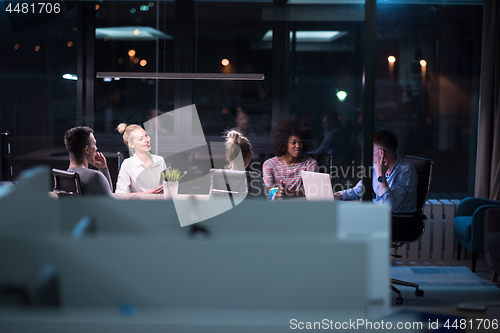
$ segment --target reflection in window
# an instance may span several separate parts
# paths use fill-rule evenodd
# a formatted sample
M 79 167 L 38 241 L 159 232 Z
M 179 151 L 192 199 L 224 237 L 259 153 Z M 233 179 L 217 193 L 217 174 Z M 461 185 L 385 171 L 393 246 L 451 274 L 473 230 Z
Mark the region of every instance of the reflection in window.
M 477 148 L 470 146 L 472 119 L 477 118 L 478 107 L 482 19 L 482 6 L 406 5 L 385 5 L 379 4 L 377 8 L 378 16 L 376 71 L 376 102 L 375 129 L 387 129 L 393 131 L 399 138 L 399 153 L 419 156 L 434 159 L 433 179 L 431 190 L 433 197 L 464 197 L 468 191 L 469 152 Z M 394 62 L 390 62 L 389 56 L 395 57 Z
M 172 72 L 174 68 L 174 28 L 175 6 L 174 2 L 156 1 L 147 3 L 139 1 L 109 1 L 100 3 L 96 18 L 95 72 Z M 95 123 L 94 127 L 97 133 L 104 134 L 113 134 L 117 125 L 122 122 L 129 124 L 141 124 L 163 113 L 174 109 L 174 83 L 169 80 L 124 79 L 118 80 L 109 78 L 95 79 Z M 158 10 L 161 14 L 159 23 L 157 21 Z
M 1 93 L 0 112 L 0 132 L 10 131 L 11 153 L 14 164 L 14 177 L 20 170 L 42 164 L 58 165 L 60 158 L 58 154 L 65 151 L 62 137 L 67 129 L 76 125 L 77 121 L 76 113 L 77 85 L 76 77 L 77 63 L 77 40 L 76 25 L 77 9 L 74 4 L 70 4 L 58 13 L 47 14 L 43 16 L 31 13 L 7 13 L 4 7 L 9 3 L 1 1 L 0 6 L 0 32 L 1 36 L 0 69 L 0 89 Z
M 482 6 L 472 5 L 411 5 L 378 3 L 377 8 L 377 24 L 375 104 L 375 130 L 386 129 L 394 132 L 399 138 L 398 154 L 403 155 L 407 154 L 430 158 L 435 161 L 431 192 L 434 197 L 462 197 L 467 195 L 468 189 L 469 152 L 477 148 L 470 144 L 472 129 L 469 125 L 477 118 L 478 108 L 482 18 Z M 298 115 L 310 122 L 316 134 L 317 147 L 321 144 L 326 132 L 323 126 L 325 115 L 334 118 L 339 132 L 349 132 L 348 155 L 333 154 L 333 163 L 346 169 L 350 165 L 360 165 L 362 112 L 363 93 L 362 86 L 363 51 L 363 20 L 355 20 L 356 12 L 347 9 L 346 5 L 315 6 L 317 14 L 309 17 L 322 17 L 321 12 L 340 11 L 351 13 L 336 21 L 329 19 L 291 22 L 290 71 L 290 112 Z M 319 32 L 340 31 L 348 33 L 335 40 L 326 42 L 301 42 L 299 36 L 302 31 Z
M 209 81 L 202 80 L 193 82 L 193 103 L 196 104 L 205 135 L 214 135 L 219 136 L 226 129 L 237 128 L 250 136 L 266 136 L 270 133 L 272 112 L 271 101 L 272 46 L 269 41 L 264 41 L 264 37 L 268 31 L 272 29 L 272 21 L 263 21 L 263 13 L 272 10 L 272 4 L 268 3 L 220 2 L 197 2 L 196 43 L 196 71 L 202 73 L 263 73 L 266 79 L 262 81 Z

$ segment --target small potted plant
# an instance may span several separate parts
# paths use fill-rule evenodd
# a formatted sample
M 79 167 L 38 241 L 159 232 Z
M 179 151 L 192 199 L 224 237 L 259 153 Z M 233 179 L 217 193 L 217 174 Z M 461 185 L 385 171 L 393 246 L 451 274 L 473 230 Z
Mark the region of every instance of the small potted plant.
M 169 167 L 169 168 L 163 171 L 162 172 L 164 191 L 164 198 L 166 199 L 170 199 L 174 197 L 178 194 L 178 189 L 179 181 L 183 176 L 184 178 L 185 173 L 181 173 L 181 171 L 177 169 L 173 169 Z

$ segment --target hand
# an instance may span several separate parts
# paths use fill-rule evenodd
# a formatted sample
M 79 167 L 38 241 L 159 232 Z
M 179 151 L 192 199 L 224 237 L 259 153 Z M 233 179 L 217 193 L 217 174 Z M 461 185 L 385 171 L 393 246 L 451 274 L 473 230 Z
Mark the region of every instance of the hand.
M 282 182 L 281 180 L 280 185 L 277 191 L 274 195 L 272 199 L 273 200 L 282 200 L 282 197 L 284 193 L 286 186 L 283 180 Z
M 161 185 L 156 188 L 154 188 L 150 190 L 144 192 L 144 193 L 149 194 L 162 194 L 163 192 L 163 185 Z
M 107 163 L 106 159 L 102 153 L 98 152 L 96 152 L 94 156 L 94 161 L 93 165 L 97 168 L 99 169 L 103 169 L 107 168 Z
M 388 162 L 384 157 L 374 164 L 374 169 L 377 176 L 377 177 L 384 176 L 388 170 L 389 166 L 388 167 Z
M 339 192 L 335 192 L 334 195 L 334 200 L 343 200 L 342 194 Z

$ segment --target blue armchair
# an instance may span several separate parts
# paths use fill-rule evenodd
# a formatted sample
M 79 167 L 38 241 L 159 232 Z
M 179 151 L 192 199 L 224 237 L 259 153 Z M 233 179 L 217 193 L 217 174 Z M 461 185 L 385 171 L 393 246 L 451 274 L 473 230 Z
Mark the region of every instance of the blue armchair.
M 472 197 L 468 197 L 459 203 L 454 221 L 454 231 L 455 239 L 457 242 L 457 260 L 460 260 L 462 245 L 470 251 L 472 252 L 472 262 L 471 271 L 475 272 L 477 256 L 477 252 L 484 252 L 484 219 L 485 213 L 488 209 L 500 207 L 500 201 L 491 200 Z

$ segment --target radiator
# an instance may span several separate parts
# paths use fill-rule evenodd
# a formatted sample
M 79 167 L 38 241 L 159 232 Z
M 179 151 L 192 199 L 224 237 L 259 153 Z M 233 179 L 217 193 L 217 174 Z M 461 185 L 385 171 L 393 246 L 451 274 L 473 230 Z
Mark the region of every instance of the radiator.
M 455 259 L 456 242 L 454 240 L 454 219 L 457 207 L 461 200 L 446 200 L 442 199 L 436 200 L 432 199 L 427 201 L 424 210 L 424 214 L 428 217 L 425 221 L 425 230 L 418 242 L 407 244 L 393 252 L 402 256 L 402 259 L 418 260 L 437 259 Z M 468 256 L 467 252 L 462 256 L 465 260 Z

